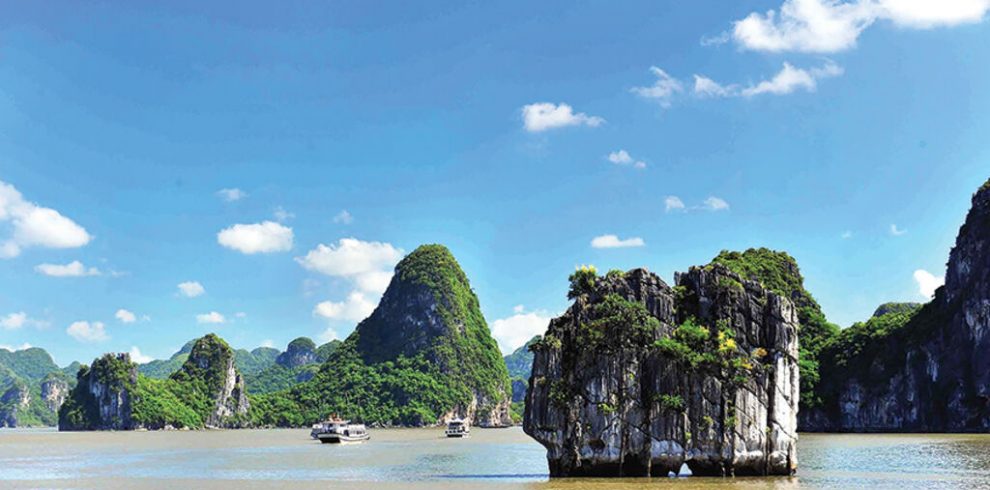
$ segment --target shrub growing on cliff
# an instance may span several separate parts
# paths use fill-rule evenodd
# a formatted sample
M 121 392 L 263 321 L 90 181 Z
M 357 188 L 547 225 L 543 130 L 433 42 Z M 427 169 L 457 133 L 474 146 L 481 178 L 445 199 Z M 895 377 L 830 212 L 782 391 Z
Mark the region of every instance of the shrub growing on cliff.
M 594 291 L 595 284 L 597 280 L 597 269 L 592 265 L 583 265 L 578 268 L 568 278 L 570 285 L 567 297 L 570 299 L 575 299 L 580 296 L 585 294 L 589 294 Z
M 593 310 L 594 320 L 582 325 L 580 331 L 581 341 L 590 348 L 601 348 L 608 350 L 626 345 L 640 346 L 649 343 L 654 337 L 656 331 L 659 327 L 659 321 L 648 312 L 643 304 L 637 301 L 630 301 L 616 294 L 609 294 L 600 302 L 594 305 Z

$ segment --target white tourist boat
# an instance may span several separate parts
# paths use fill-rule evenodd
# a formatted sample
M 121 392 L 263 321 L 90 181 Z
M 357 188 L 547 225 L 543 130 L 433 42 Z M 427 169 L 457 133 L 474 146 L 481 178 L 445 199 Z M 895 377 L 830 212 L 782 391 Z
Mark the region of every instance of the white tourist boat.
M 468 437 L 470 434 L 470 428 L 469 424 L 466 420 L 458 419 L 454 419 L 448 422 L 447 427 L 445 431 L 445 435 L 450 438 L 459 438 Z
M 364 424 L 353 424 L 348 421 L 334 418 L 312 426 L 311 437 L 325 444 L 338 444 L 363 442 L 369 440 L 370 436 Z

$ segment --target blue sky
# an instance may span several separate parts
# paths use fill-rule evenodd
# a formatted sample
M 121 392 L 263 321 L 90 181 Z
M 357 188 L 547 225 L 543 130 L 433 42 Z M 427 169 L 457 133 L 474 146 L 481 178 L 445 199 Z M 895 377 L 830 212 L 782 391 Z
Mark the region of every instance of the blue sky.
M 673 272 L 706 263 L 720 250 L 764 246 L 791 252 L 830 319 L 844 326 L 867 317 L 880 302 L 924 299 L 919 283 L 937 283 L 972 194 L 989 176 L 987 139 L 990 121 L 990 31 L 985 0 L 931 2 L 778 0 L 755 2 L 500 2 L 301 4 L 292 7 L 237 3 L 140 5 L 136 2 L 7 6 L 0 22 L 0 312 L 0 346 L 44 346 L 63 364 L 109 351 L 133 351 L 149 357 L 167 357 L 187 340 L 214 330 L 237 347 L 283 346 L 295 336 L 345 337 L 377 301 L 391 265 L 422 242 L 448 245 L 471 279 L 487 318 L 504 348 L 514 347 L 566 307 L 566 277 L 578 264 L 593 263 L 601 269 L 647 267 L 672 282 Z

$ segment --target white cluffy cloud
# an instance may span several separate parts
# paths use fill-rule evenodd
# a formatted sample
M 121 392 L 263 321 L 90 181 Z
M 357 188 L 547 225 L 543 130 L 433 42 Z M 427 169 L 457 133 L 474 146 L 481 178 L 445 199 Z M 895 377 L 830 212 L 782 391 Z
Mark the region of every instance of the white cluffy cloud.
M 313 311 L 314 315 L 330 320 L 351 321 L 356 322 L 367 318 L 375 309 L 376 303 L 370 300 L 361 291 L 352 291 L 345 300 L 340 302 L 326 301 L 321 302 L 316 305 Z
M 106 333 L 104 324 L 100 322 L 77 321 L 70 324 L 66 331 L 72 337 L 81 342 L 85 342 L 89 343 L 107 341 L 110 337 Z
M 687 208 L 682 200 L 677 196 L 672 195 L 665 197 L 665 212 L 680 211 L 712 211 L 710 212 L 726 211 L 730 209 L 729 203 L 723 199 L 715 196 L 711 196 L 705 199 L 700 205 Z
M 284 222 L 295 217 L 295 214 L 286 210 L 283 206 L 277 206 L 273 212 L 273 215 L 278 222 Z
M 530 132 L 540 132 L 557 128 L 582 125 L 592 127 L 596 127 L 606 122 L 602 117 L 590 116 L 584 113 L 575 113 L 570 105 L 564 103 L 556 104 L 543 102 L 525 105 L 521 110 L 525 129 Z
M 222 199 L 227 202 L 232 202 L 240 200 L 247 197 L 247 193 L 242 190 L 238 188 L 225 188 L 217 191 L 217 195 Z
M 137 319 L 136 315 L 132 312 L 128 310 L 124 309 L 118 309 L 115 314 L 115 318 L 124 323 L 134 323 Z
M 403 251 L 388 243 L 380 242 L 368 242 L 353 238 L 344 238 L 331 245 L 320 244 L 302 257 L 298 257 L 294 260 L 306 269 L 329 276 L 350 279 L 362 291 L 372 293 L 383 293 L 388 284 L 394 267 L 403 256 Z
M 744 49 L 775 52 L 801 52 L 826 53 L 843 51 L 855 47 L 860 34 L 877 21 L 887 20 L 902 28 L 926 29 L 937 27 L 979 22 L 983 20 L 990 7 L 990 0 L 859 0 L 849 1 L 827 0 L 785 0 L 778 11 L 771 10 L 764 13 L 754 12 L 733 24 L 732 35 L 736 42 Z
M 38 328 L 42 328 L 48 326 L 48 322 L 30 318 L 24 311 L 10 313 L 0 318 L 0 329 L 5 330 L 16 330 L 26 326 L 30 326 Z
M 506 318 L 498 319 L 491 323 L 492 336 L 497 340 L 501 350 L 504 354 L 510 353 L 527 342 L 536 335 L 543 335 L 551 319 L 550 315 L 546 311 L 524 312 L 522 304 L 513 309 L 514 314 Z
M 676 196 L 671 195 L 666 197 L 664 201 L 665 208 L 665 212 L 678 211 L 682 211 L 686 209 L 684 202 L 680 198 Z
M 246 254 L 267 253 L 286 251 L 291 250 L 293 243 L 293 229 L 272 221 L 265 221 L 257 224 L 236 224 L 222 230 L 217 235 L 217 240 L 220 245 Z
M 663 70 L 653 65 L 650 70 L 657 78 L 652 86 L 644 87 L 635 87 L 631 90 L 633 93 L 645 98 L 656 100 L 662 107 L 669 107 L 671 104 L 671 100 L 675 94 L 684 90 L 681 82 L 671 76 Z
M 179 284 L 177 286 L 181 295 L 185 296 L 190 298 L 199 296 L 205 293 L 205 288 L 197 281 L 187 281 Z
M 350 212 L 345 209 L 342 210 L 333 217 L 333 222 L 339 224 L 351 224 L 353 221 L 353 217 Z
M 901 236 L 907 233 L 907 230 L 898 228 L 899 227 L 895 224 L 891 224 L 889 228 L 889 231 L 891 235 L 896 236 Z
M 196 319 L 197 323 L 204 324 L 222 324 L 226 322 L 226 318 L 220 312 L 212 311 L 204 314 L 197 314 Z
M 619 239 L 618 235 L 610 234 L 598 236 L 591 240 L 591 246 L 598 249 L 617 248 L 642 247 L 646 245 L 643 239 L 638 237 L 632 237 L 625 239 Z
M 696 96 L 704 98 L 729 97 L 751 97 L 764 94 L 781 95 L 790 94 L 798 90 L 813 92 L 817 90 L 818 81 L 822 79 L 841 75 L 844 71 L 841 67 L 830 61 L 826 61 L 822 66 L 805 69 L 797 68 L 787 62 L 783 63 L 782 69 L 770 79 L 744 87 L 735 84 L 727 85 L 722 85 L 711 79 L 701 75 L 694 75 L 695 82 L 693 91 Z
M 23 249 L 35 246 L 39 247 L 60 249 L 81 247 L 87 244 L 92 238 L 85 229 L 53 209 L 40 206 L 25 200 L 19 191 L 11 185 L 0 180 L 0 222 L 11 222 L 11 235 L 5 239 L 0 239 L 0 258 L 10 258 L 18 256 Z
M 619 151 L 609 153 L 607 158 L 611 163 L 622 166 L 628 166 L 630 165 L 635 168 L 640 169 L 646 168 L 646 163 L 641 160 L 636 160 L 624 149 L 617 150 Z
M 44 263 L 35 267 L 36 272 L 53 277 L 73 277 L 96 276 L 101 275 L 101 271 L 94 267 L 87 267 L 77 260 L 64 265 Z
M 729 210 L 730 206 L 726 201 L 718 197 L 712 196 L 706 199 L 703 204 L 702 208 L 709 211 L 720 211 Z
M 944 284 L 944 277 L 937 276 L 923 269 L 917 269 L 913 275 L 918 286 L 919 294 L 927 299 L 931 299 L 934 295 L 936 289 Z
M 142 354 L 138 347 L 132 346 L 129 352 L 130 359 L 134 362 L 138 364 L 145 364 L 150 362 L 154 359 L 152 357 Z

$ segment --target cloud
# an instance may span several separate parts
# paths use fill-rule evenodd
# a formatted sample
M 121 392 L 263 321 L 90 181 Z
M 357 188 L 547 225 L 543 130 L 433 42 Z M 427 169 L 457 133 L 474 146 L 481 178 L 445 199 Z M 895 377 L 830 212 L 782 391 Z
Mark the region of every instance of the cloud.
M 286 251 L 291 250 L 293 243 L 293 229 L 272 221 L 265 221 L 257 224 L 236 224 L 220 231 L 217 235 L 217 240 L 220 245 L 246 254 L 267 253 Z
M 277 221 L 282 222 L 286 221 L 295 217 L 295 214 L 286 210 L 281 206 L 277 206 L 273 212 L 273 215 Z
M 98 268 L 92 267 L 87 268 L 77 260 L 64 265 L 44 263 L 35 267 L 36 272 L 53 277 L 74 277 L 95 276 L 102 275 Z
M 847 239 L 852 238 L 853 234 L 852 231 L 846 230 L 848 231 L 845 231 L 840 235 L 842 239 Z
M 133 323 L 137 320 L 136 315 L 132 312 L 125 309 L 118 309 L 115 314 L 115 318 L 124 323 Z
M 665 71 L 653 65 L 650 70 L 657 78 L 653 85 L 648 87 L 635 87 L 630 91 L 642 97 L 655 100 L 663 107 L 670 107 L 672 97 L 677 93 L 683 90 L 681 82 L 667 74 Z
M 273 340 L 271 339 L 265 339 L 260 343 L 260 347 L 270 348 L 274 348 L 275 344 Z
M 695 82 L 693 91 L 696 96 L 703 97 L 728 97 L 738 95 L 738 87 L 735 85 L 724 86 L 705 76 L 695 74 L 694 77 Z
M 899 27 L 924 29 L 942 26 L 950 26 L 981 21 L 990 7 L 990 0 L 942 0 L 937 2 L 929 0 L 858 0 L 849 2 L 834 0 L 785 0 L 778 11 L 771 10 L 764 13 L 754 12 L 734 23 L 732 35 L 738 45 L 744 49 L 774 52 L 798 52 L 827 53 L 843 51 L 855 47 L 861 33 L 879 20 L 889 20 Z
M 598 249 L 617 248 L 642 247 L 646 245 L 643 239 L 638 237 L 633 237 L 625 239 L 619 239 L 616 235 L 608 234 L 607 235 L 597 236 L 591 240 L 591 246 Z
M 139 348 L 135 346 L 132 346 L 129 352 L 130 359 L 134 362 L 138 364 L 145 364 L 150 362 L 154 359 L 152 357 L 144 355 L 140 352 Z
M 197 314 L 196 319 L 197 323 L 202 324 L 222 324 L 226 322 L 226 318 L 220 312 L 212 311 L 204 314 Z
M 313 310 L 313 314 L 329 320 L 344 321 L 360 321 L 368 317 L 375 309 L 376 303 L 366 298 L 364 294 L 358 291 L 353 291 L 348 295 L 347 299 L 341 302 L 325 301 L 317 304 Z
M 492 335 L 497 341 L 502 352 L 507 354 L 522 346 L 534 336 L 544 334 L 551 318 L 547 313 L 542 311 L 525 313 L 518 312 L 509 317 L 495 320 L 491 325 Z
M 222 199 L 227 202 L 232 202 L 240 200 L 247 197 L 249 195 L 242 190 L 238 188 L 226 188 L 219 190 L 216 194 Z
M 729 204 L 724 200 L 718 197 L 712 196 L 706 199 L 703 204 L 702 209 L 715 212 L 720 211 L 729 210 L 730 208 Z
M 373 293 L 383 292 L 391 277 L 394 266 L 403 257 L 403 251 L 388 243 L 363 241 L 353 238 L 344 238 L 331 245 L 320 244 L 303 257 L 298 257 L 294 260 L 306 269 L 329 276 L 350 279 L 361 291 Z
M 318 339 L 321 344 L 340 339 L 334 328 L 329 327 L 318 335 Z
M 28 318 L 25 312 L 18 312 L 16 313 L 11 313 L 0 319 L 0 328 L 7 330 L 21 329 L 28 322 Z
M 729 31 L 724 31 L 714 36 L 703 36 L 700 41 L 700 45 L 705 47 L 714 46 L 718 46 L 724 44 L 728 42 L 732 39 L 732 35 Z
M 913 275 L 918 286 L 919 294 L 927 299 L 931 299 L 934 295 L 936 289 L 944 284 L 944 277 L 936 276 L 927 271 L 922 269 L 917 269 Z
M 685 205 L 679 197 L 671 195 L 666 197 L 664 201 L 665 207 L 665 212 L 677 211 L 681 211 L 685 210 Z
M 907 230 L 903 230 L 898 228 L 896 224 L 891 224 L 889 228 L 890 234 L 894 236 L 901 236 L 907 233 Z
M 765 80 L 753 86 L 748 87 L 740 92 L 742 96 L 749 97 L 762 94 L 773 94 L 778 95 L 789 94 L 798 89 L 803 89 L 809 92 L 814 92 L 817 88 L 817 81 L 824 78 L 837 76 L 843 74 L 843 69 L 832 62 L 828 62 L 819 67 L 806 70 L 797 68 L 785 62 L 782 69 L 770 80 Z
M 13 352 L 17 351 L 24 350 L 31 348 L 33 346 L 30 344 L 25 342 L 18 346 L 14 346 L 5 344 L 0 344 L 0 349 L 7 350 Z
M 23 249 L 35 246 L 60 249 L 81 247 L 87 244 L 92 238 L 85 229 L 53 209 L 39 206 L 24 199 L 14 186 L 0 180 L 0 222 L 11 221 L 11 236 L 0 242 L 0 258 L 10 258 L 18 256 Z
M 39 328 L 46 327 L 48 322 L 30 318 L 24 311 L 6 314 L 6 316 L 0 317 L 0 329 L 5 330 L 16 330 L 28 326 Z
M 525 310 L 524 305 L 522 305 L 520 304 L 513 307 L 513 312 L 517 314 L 521 313 Z
M 351 224 L 353 221 L 353 217 L 350 212 L 346 210 L 342 210 L 333 217 L 333 222 L 339 224 Z
M 590 116 L 584 113 L 574 113 L 571 106 L 563 103 L 556 105 L 552 103 L 544 102 L 525 105 L 522 109 L 522 115 L 525 129 L 530 132 L 540 132 L 557 128 L 582 125 L 592 127 L 597 127 L 606 122 L 602 117 Z
M 199 296 L 205 293 L 205 288 L 197 281 L 188 281 L 178 284 L 177 286 L 181 295 L 185 296 L 190 298 Z
M 70 324 L 66 331 L 69 335 L 78 341 L 86 343 L 107 341 L 110 337 L 106 333 L 104 324 L 101 322 L 78 321 Z
M 642 169 L 646 167 L 646 163 L 640 160 L 636 160 L 624 149 L 617 150 L 619 151 L 608 153 L 607 160 L 614 164 L 622 166 L 632 166 L 638 169 Z

